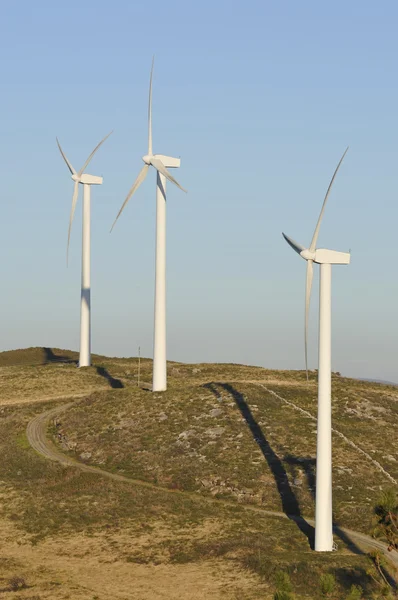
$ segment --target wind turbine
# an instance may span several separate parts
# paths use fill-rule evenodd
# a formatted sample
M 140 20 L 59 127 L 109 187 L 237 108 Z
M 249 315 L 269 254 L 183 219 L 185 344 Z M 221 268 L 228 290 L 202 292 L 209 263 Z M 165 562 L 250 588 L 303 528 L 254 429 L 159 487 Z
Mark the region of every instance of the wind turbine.
M 160 154 L 153 154 L 152 145 L 152 84 L 154 60 L 153 59 L 150 77 L 148 111 L 148 153 L 142 157 L 144 164 L 128 194 L 112 226 L 111 231 L 127 203 L 145 179 L 151 165 L 157 170 L 156 207 L 156 251 L 155 274 L 155 299 L 154 322 L 154 346 L 152 391 L 165 391 L 167 387 L 166 354 L 166 181 L 168 180 L 185 192 L 185 191 L 167 169 L 180 167 L 180 159 Z
M 332 450 L 331 427 L 331 266 L 337 264 L 346 265 L 350 263 L 350 254 L 332 250 L 316 248 L 319 231 L 325 208 L 334 180 L 347 151 L 347 147 L 337 166 L 329 185 L 309 248 L 305 248 L 284 234 L 283 235 L 288 244 L 307 262 L 305 304 L 305 358 L 306 372 L 308 381 L 308 367 L 307 352 L 309 307 L 313 276 L 313 262 L 320 264 L 319 340 L 318 391 L 317 442 L 316 471 L 315 531 L 315 551 L 333 551 L 332 504 Z
M 79 184 L 83 184 L 83 211 L 82 234 L 82 265 L 81 288 L 81 307 L 79 367 L 91 366 L 91 302 L 90 295 L 91 291 L 90 282 L 90 211 L 91 185 L 99 185 L 103 183 L 103 178 L 98 176 L 91 175 L 84 173 L 86 168 L 99 148 L 109 136 L 113 132 L 109 132 L 94 149 L 87 159 L 82 168 L 77 172 L 66 157 L 57 138 L 56 139 L 61 154 L 67 166 L 71 173 L 74 184 L 70 217 L 69 224 L 67 246 L 67 264 L 68 259 L 71 228 L 78 197 Z

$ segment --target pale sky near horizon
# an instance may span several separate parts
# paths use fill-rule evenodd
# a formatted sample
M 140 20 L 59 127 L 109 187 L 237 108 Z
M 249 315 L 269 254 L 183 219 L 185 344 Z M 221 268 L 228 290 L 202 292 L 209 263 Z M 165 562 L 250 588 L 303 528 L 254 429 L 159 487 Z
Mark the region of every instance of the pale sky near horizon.
M 55 142 L 56 134 L 72 164 L 78 169 L 97 142 L 113 128 L 114 132 L 92 161 L 89 172 L 104 177 L 104 185 L 92 188 L 92 351 L 118 356 L 152 355 L 155 228 L 155 173 L 151 172 L 124 212 L 111 235 L 109 229 L 140 168 L 147 143 L 147 97 L 151 59 L 155 53 L 153 96 L 153 151 L 181 157 L 181 167 L 174 174 L 188 195 L 169 184 L 167 213 L 168 359 L 189 362 L 236 362 L 285 369 L 303 369 L 305 264 L 282 239 L 282 230 L 304 245 L 309 244 L 330 178 L 346 146 L 351 146 L 337 177 L 322 223 L 318 246 L 351 252 L 351 265 L 333 267 L 333 369 L 349 376 L 398 381 L 398 282 L 396 232 L 398 217 L 398 85 L 396 75 L 398 5 L 391 0 L 381 3 L 338 0 L 332 3 L 257 0 L 242 2 L 169 0 L 146 3 L 95 0 L 60 2 L 5 0 L 0 4 L 0 41 L 2 60 L 0 84 L 1 129 L 0 142 L 2 233 L 0 237 L 2 275 L 0 351 L 34 345 L 78 349 L 79 325 L 81 235 L 81 192 L 72 231 L 69 269 L 66 265 L 66 240 L 73 184 Z M 309 367 L 317 367 L 318 270 L 316 266 L 311 309 Z

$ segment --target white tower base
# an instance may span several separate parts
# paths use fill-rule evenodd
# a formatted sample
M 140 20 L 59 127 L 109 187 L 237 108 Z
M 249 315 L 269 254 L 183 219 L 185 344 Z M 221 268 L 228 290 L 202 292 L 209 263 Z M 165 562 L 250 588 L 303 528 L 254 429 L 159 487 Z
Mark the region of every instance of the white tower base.
M 155 299 L 154 322 L 154 344 L 153 367 L 153 375 L 152 392 L 166 391 L 167 387 L 166 339 L 166 182 L 166 178 L 157 171 L 157 179 L 156 202 L 157 209 L 156 216 L 156 253 L 155 276 Z M 156 158 L 160 159 L 166 168 L 178 168 L 180 165 L 180 159 L 163 155 L 156 155 Z
M 90 185 L 85 183 L 83 186 L 83 212 L 82 235 L 82 267 L 81 290 L 81 316 L 80 339 L 80 346 L 79 367 L 91 366 L 91 302 L 90 295 L 91 291 L 90 286 L 90 197 Z
M 319 342 L 318 391 L 317 453 L 316 464 L 316 493 L 315 516 L 315 551 L 333 551 L 332 510 L 332 463 L 331 410 L 331 264 L 322 263 L 320 267 Z
M 166 178 L 158 172 L 157 177 L 156 202 L 156 253 L 155 276 L 155 297 L 154 320 L 154 345 L 153 368 L 153 378 L 152 391 L 157 392 L 167 390 L 166 353 Z

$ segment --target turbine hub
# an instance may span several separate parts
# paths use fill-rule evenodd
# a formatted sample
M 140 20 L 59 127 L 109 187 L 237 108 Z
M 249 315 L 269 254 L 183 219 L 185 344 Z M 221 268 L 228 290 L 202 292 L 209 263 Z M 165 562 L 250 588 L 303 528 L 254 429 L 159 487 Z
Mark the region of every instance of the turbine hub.
M 143 160 L 145 164 L 150 165 L 150 161 L 151 157 L 150 155 L 146 155 L 142 157 L 142 161 Z
M 315 260 L 315 252 L 312 252 L 308 249 L 304 249 L 304 250 L 300 252 L 300 256 L 306 260 Z
M 71 175 L 72 180 L 76 182 L 80 182 L 80 179 L 77 174 L 72 174 L 72 177 Z

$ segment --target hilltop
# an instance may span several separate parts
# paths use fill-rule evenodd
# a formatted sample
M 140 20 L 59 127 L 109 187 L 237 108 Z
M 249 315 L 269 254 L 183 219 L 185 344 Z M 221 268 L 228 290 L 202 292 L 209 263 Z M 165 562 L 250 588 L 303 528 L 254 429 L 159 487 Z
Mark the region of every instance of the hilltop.
M 338 551 L 330 555 L 316 554 L 311 550 L 315 484 L 316 375 L 312 372 L 309 383 L 301 371 L 278 371 L 241 365 L 168 363 L 169 388 L 164 394 L 150 392 L 152 360 L 141 359 L 138 387 L 138 359 L 93 356 L 94 367 L 76 369 L 77 353 L 60 349 L 34 348 L 0 353 L 0 417 L 2 462 L 0 469 L 5 560 L 0 564 L 0 588 L 6 589 L 9 578 L 22 573 L 31 589 L 19 591 L 20 598 L 55 598 L 87 599 L 130 598 L 272 598 L 279 569 L 289 572 L 297 599 L 320 598 L 319 577 L 330 571 L 337 581 L 333 598 L 345 599 L 352 584 L 361 584 L 365 598 L 377 598 L 384 583 L 366 555 L 369 548 L 350 537 L 343 529 L 371 534 L 373 509 L 383 489 L 397 488 L 398 474 L 397 432 L 398 428 L 398 392 L 397 387 L 333 376 L 333 449 L 334 513 Z M 47 459 L 33 450 L 24 430 L 37 415 L 39 448 L 47 446 Z M 394 570 L 390 566 L 385 573 L 389 582 Z M 289 514 L 291 519 L 278 517 L 277 513 Z M 4 597 L 15 597 L 15 593 L 6 591 Z M 65 466 L 56 461 L 64 456 Z M 52 415 L 39 417 L 48 410 Z

